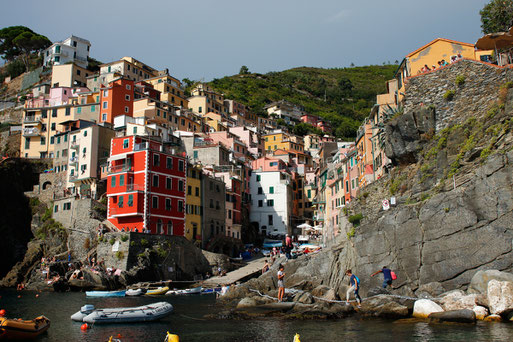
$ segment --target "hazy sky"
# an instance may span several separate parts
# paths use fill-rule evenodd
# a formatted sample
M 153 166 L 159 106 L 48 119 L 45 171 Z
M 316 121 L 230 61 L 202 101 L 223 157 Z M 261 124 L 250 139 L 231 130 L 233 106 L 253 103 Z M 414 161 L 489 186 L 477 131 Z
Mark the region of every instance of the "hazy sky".
M 124 56 L 131 56 L 157 69 L 168 68 L 174 77 L 206 80 L 238 73 L 241 65 L 247 65 L 252 72 L 266 73 L 301 66 L 328 67 L 346 67 L 353 63 L 357 65 L 381 64 L 385 61 L 401 60 L 406 54 L 438 37 L 473 43 L 481 36 L 479 11 L 489 0 L 430 0 L 426 1 L 408 0 L 260 0 L 256 1 L 238 0 L 148 0 L 144 1 L 116 0 L 63 1 L 59 0 L 4 0 L 0 17 L 0 26 L 24 25 L 54 41 L 62 40 L 72 34 L 88 39 L 92 43 L 90 55 L 103 62 L 110 62 Z

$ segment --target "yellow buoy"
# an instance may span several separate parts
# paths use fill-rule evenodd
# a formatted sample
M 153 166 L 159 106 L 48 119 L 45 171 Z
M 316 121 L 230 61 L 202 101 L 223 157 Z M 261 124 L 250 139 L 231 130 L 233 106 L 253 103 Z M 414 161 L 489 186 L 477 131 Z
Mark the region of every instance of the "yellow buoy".
M 179 336 L 174 334 L 172 334 L 168 332 L 167 333 L 166 337 L 165 342 L 179 342 Z
M 294 337 L 294 341 L 292 342 L 300 342 L 300 336 L 297 332 L 296 335 Z

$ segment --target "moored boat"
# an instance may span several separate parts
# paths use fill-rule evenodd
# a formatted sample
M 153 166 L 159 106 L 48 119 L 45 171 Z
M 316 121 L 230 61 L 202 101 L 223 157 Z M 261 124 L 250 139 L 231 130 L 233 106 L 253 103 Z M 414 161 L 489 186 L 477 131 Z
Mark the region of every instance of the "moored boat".
M 162 295 L 166 294 L 169 290 L 169 287 L 165 286 L 167 287 L 160 287 L 156 289 L 146 291 L 146 295 Z
M 172 313 L 173 307 L 170 303 L 164 302 L 160 302 L 137 307 L 113 308 L 95 309 L 93 305 L 86 305 L 82 307 L 80 311 L 71 316 L 71 320 L 93 324 L 108 323 L 126 323 L 152 321 L 157 320 L 167 316 Z
M 33 339 L 45 332 L 50 326 L 50 320 L 44 316 L 40 316 L 32 320 L 11 319 L 0 317 L 0 339 L 15 340 L 24 340 Z
M 195 288 L 180 290 L 171 290 L 166 292 L 166 295 L 174 295 L 191 294 L 200 294 L 202 291 L 202 287 L 200 286 Z
M 126 291 L 126 296 L 138 296 L 143 294 L 145 292 L 141 289 L 129 289 L 127 290 Z
M 86 296 L 89 297 L 125 297 L 126 293 L 125 289 L 120 291 L 86 291 Z

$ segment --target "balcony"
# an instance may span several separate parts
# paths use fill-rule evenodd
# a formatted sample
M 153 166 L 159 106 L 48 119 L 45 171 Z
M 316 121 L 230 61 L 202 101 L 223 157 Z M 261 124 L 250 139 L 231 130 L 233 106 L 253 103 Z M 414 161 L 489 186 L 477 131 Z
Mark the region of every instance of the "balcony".
M 145 189 L 144 185 L 136 184 L 127 184 L 126 186 L 126 190 L 127 192 L 132 191 L 139 191 L 144 192 L 145 190 Z
M 123 164 L 121 165 L 115 165 L 110 167 L 108 173 L 110 174 L 122 172 L 132 172 L 134 167 L 128 164 Z
M 30 137 L 39 136 L 41 135 L 41 131 L 39 129 L 35 128 L 24 128 L 23 131 L 23 136 L 26 137 Z
M 71 142 L 70 147 L 71 149 L 75 149 L 75 150 L 79 149 L 80 146 L 79 145 L 76 141 L 72 141 L 74 142 Z
M 24 118 L 23 123 L 27 125 L 34 124 L 40 124 L 42 119 L 41 116 L 28 116 Z
M 78 179 L 78 174 L 70 174 L 69 177 L 69 181 L 72 182 Z
M 134 149 L 134 151 L 138 151 L 147 150 L 149 148 L 149 144 L 146 142 L 142 142 L 144 143 L 135 144 Z
M 78 163 L 78 159 L 75 155 L 75 157 L 71 157 L 70 160 L 70 164 L 76 164 Z
M 137 206 L 131 206 L 133 207 L 128 206 L 127 202 L 122 208 L 114 207 L 109 209 L 109 217 L 118 217 L 131 216 L 135 216 L 139 215 L 142 216 L 143 214 L 142 210 L 138 210 Z

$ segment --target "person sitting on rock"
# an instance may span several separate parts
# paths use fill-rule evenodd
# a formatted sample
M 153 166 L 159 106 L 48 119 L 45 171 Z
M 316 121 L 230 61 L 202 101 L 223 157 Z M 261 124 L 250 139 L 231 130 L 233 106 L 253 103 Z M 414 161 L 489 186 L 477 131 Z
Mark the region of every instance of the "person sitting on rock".
M 383 266 L 381 270 L 376 271 L 375 273 L 371 274 L 371 278 L 379 273 L 383 273 L 384 279 L 382 286 L 384 288 L 388 287 L 386 286 L 391 286 L 392 288 L 392 279 L 391 270 L 389 269 L 385 266 Z

